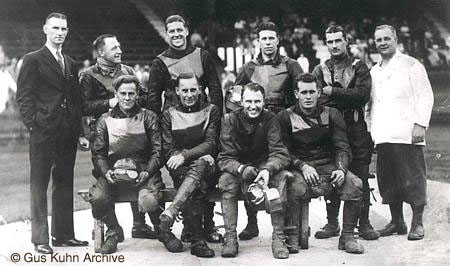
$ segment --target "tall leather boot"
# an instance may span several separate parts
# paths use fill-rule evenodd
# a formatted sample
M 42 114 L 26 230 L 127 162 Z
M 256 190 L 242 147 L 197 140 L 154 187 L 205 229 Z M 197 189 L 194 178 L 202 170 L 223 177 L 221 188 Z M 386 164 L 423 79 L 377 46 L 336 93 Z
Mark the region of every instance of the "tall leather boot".
M 227 199 L 223 197 L 226 192 L 224 192 L 222 196 L 222 210 L 224 222 L 225 232 L 225 240 L 223 244 L 221 255 L 223 257 L 236 257 L 238 253 L 238 248 L 239 246 L 237 240 L 237 230 L 236 232 L 238 213 L 238 203 L 236 199 Z
M 289 257 L 289 251 L 287 246 L 285 242 L 285 236 L 283 231 L 284 227 L 284 213 L 282 212 L 271 213 L 271 220 L 273 228 L 272 239 L 272 253 L 274 258 L 281 259 L 285 259 Z
M 360 254 L 364 253 L 364 247 L 358 242 L 354 236 L 354 230 L 357 224 L 358 219 L 360 214 L 361 206 L 361 201 L 344 201 L 343 220 L 343 228 L 339 239 L 338 250 L 344 250 L 348 253 L 356 254 Z
M 408 235 L 408 240 L 420 240 L 424 238 L 423 216 L 424 206 L 424 205 L 411 205 L 412 210 L 413 214 L 410 231 Z
M 156 234 L 159 241 L 163 243 L 167 250 L 174 253 L 183 251 L 183 246 L 182 242 L 178 239 L 176 237 L 172 232 L 165 232 L 161 230 L 160 231 L 159 225 L 160 227 L 160 221 L 159 216 L 161 215 L 163 207 L 164 207 L 164 203 L 160 203 L 160 207 L 158 208 L 153 212 L 149 212 L 148 214 L 153 225 L 155 229 L 155 234 Z
M 175 196 L 175 197 L 169 207 L 165 210 L 163 212 L 160 216 L 160 229 L 164 231 L 168 232 L 172 226 L 175 220 L 175 218 L 178 214 L 181 208 L 194 191 L 199 187 L 200 183 L 199 181 L 200 179 L 196 171 L 190 169 L 187 173 Z
M 315 234 L 315 238 L 320 239 L 324 239 L 336 236 L 339 236 L 340 228 L 338 220 L 339 211 L 341 203 L 341 201 L 339 197 L 334 193 L 333 193 L 326 197 L 325 198 L 326 202 L 327 201 L 326 205 L 327 217 L 328 223 L 318 231 Z
M 101 255 L 102 254 L 111 254 L 115 252 L 116 252 L 118 243 L 123 241 L 124 239 L 124 235 L 122 227 L 119 224 L 114 210 L 113 208 L 103 219 L 103 221 L 106 225 L 108 229 L 105 236 L 105 241 L 100 250 Z
M 147 225 L 145 221 L 145 213 L 143 213 L 139 212 L 138 202 L 130 202 L 133 217 L 132 238 L 157 239 L 155 238 L 157 238 L 156 234 L 150 225 Z
M 367 178 L 363 179 L 361 179 L 363 184 L 363 196 L 362 207 L 360 216 L 359 221 L 359 225 L 358 230 L 359 236 L 366 240 L 375 240 L 379 238 L 380 237 L 380 233 L 374 230 L 374 229 L 370 223 L 369 216 L 369 211 L 371 203 L 370 202 L 370 188 L 369 183 Z
M 183 221 L 182 220 L 183 226 L 183 228 L 181 234 L 181 241 L 186 242 L 191 242 L 192 240 L 192 233 L 191 224 L 187 215 L 185 215 L 184 211 L 182 211 Z
M 202 215 L 191 215 L 190 214 L 189 219 L 191 222 L 191 227 L 193 235 L 192 238 L 190 249 L 191 249 L 191 255 L 196 255 L 194 256 L 205 258 L 209 258 L 214 257 L 215 254 L 213 250 L 209 248 L 205 241 L 203 237 Z
M 223 237 L 215 228 L 214 219 L 213 221 L 214 213 L 214 209 L 215 203 L 213 202 L 206 202 L 205 207 L 204 215 L 203 216 L 204 236 L 206 241 L 212 243 L 222 243 L 223 241 Z
M 285 222 L 290 229 L 285 230 L 287 246 L 290 254 L 294 254 L 299 253 L 299 238 L 300 212 L 301 214 L 300 207 L 300 202 L 290 200 L 287 210 L 285 214 Z
M 102 219 L 108 229 L 107 230 L 106 235 L 116 235 L 117 237 L 118 242 L 123 242 L 124 240 L 124 235 L 122 227 L 119 225 L 116 214 L 114 209 L 111 211 Z
M 397 202 L 395 203 L 391 203 L 389 204 L 391 215 L 391 222 L 386 225 L 383 229 L 377 230 L 380 234 L 380 236 L 389 236 L 395 233 L 399 235 L 403 235 L 407 233 L 407 226 L 404 220 L 403 213 L 403 202 Z
M 247 213 L 248 221 L 247 225 L 243 231 L 239 234 L 239 239 L 244 240 L 249 240 L 259 235 L 259 231 L 257 221 L 257 210 L 256 210 L 246 201 L 244 201 L 244 205 Z

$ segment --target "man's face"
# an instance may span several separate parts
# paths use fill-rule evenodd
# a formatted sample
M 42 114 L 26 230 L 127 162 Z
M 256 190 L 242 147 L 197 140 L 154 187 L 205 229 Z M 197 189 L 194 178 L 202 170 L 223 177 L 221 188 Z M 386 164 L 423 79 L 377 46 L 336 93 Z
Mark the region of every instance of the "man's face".
M 376 30 L 374 35 L 375 39 L 375 44 L 378 51 L 382 56 L 391 55 L 395 53 L 397 45 L 397 40 L 392 31 L 387 28 Z
M 192 78 L 188 79 L 180 79 L 179 83 L 179 87 L 176 88 L 176 92 L 179 97 L 181 102 L 183 106 L 190 107 L 196 104 L 199 99 L 201 92 L 196 78 Z
M 327 33 L 325 37 L 326 37 L 326 42 L 328 50 L 332 57 L 333 56 L 340 56 L 344 54 L 346 54 L 347 48 L 347 42 L 344 37 L 342 32 L 336 32 L 334 33 Z
M 99 56 L 103 58 L 107 61 L 113 64 L 119 64 L 121 63 L 121 59 L 122 51 L 120 45 L 120 44 L 116 38 L 110 37 L 112 38 L 106 38 L 104 39 L 104 43 L 105 43 L 103 47 L 99 49 Z
M 186 48 L 187 42 L 187 37 L 189 33 L 187 28 L 186 28 L 182 22 L 175 21 L 175 22 L 168 23 L 166 26 L 167 28 L 166 32 L 169 38 L 169 45 L 173 48 L 179 50 L 183 50 Z
M 300 81 L 297 84 L 298 88 L 295 92 L 296 97 L 298 100 L 299 105 L 302 110 L 310 110 L 316 106 L 318 101 L 319 93 L 317 88 L 317 84 L 315 82 L 309 83 L 308 83 Z
M 63 44 L 66 37 L 68 33 L 67 21 L 68 20 L 59 18 L 53 17 L 47 21 L 43 28 L 44 32 L 45 33 L 47 37 L 47 41 L 56 46 L 59 46 Z
M 119 106 L 122 111 L 127 112 L 132 109 L 135 105 L 137 98 L 137 89 L 135 84 L 133 83 L 122 83 L 116 92 L 116 97 L 118 98 L 118 102 Z
M 275 31 L 268 30 L 264 30 L 259 32 L 259 40 L 260 46 L 262 53 L 270 57 L 276 53 L 278 47 L 279 41 L 277 34 Z
M 263 109 L 264 105 L 264 98 L 263 94 L 259 91 L 254 91 L 247 89 L 245 89 L 243 94 L 242 97 L 242 104 L 244 112 L 251 118 L 258 118 L 261 113 Z

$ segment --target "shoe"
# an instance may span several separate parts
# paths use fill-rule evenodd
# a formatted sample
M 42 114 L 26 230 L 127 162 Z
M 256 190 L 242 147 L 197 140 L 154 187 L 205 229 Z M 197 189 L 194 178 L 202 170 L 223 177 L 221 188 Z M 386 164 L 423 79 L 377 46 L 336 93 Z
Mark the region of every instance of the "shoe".
M 289 253 L 290 253 L 286 244 L 284 241 L 284 238 L 274 233 L 272 235 L 272 253 L 274 258 L 281 259 L 286 259 L 289 257 Z
M 155 232 L 150 225 L 145 224 L 141 224 L 143 225 L 133 226 L 132 231 L 132 238 L 153 239 L 156 239 L 157 237 L 156 233 Z
M 204 240 L 199 240 L 201 241 L 197 241 L 194 243 L 192 243 L 190 248 L 191 250 L 191 255 L 194 255 L 198 257 L 206 258 L 210 258 L 215 256 L 214 250 L 213 250 L 209 248 Z
M 364 239 L 367 240 L 375 240 L 379 238 L 380 237 L 380 233 L 375 230 L 374 229 L 370 223 L 366 224 L 360 224 L 358 228 L 358 235 Z
M 229 238 L 225 237 L 225 240 L 222 247 L 221 256 L 224 257 L 237 257 L 239 245 L 236 238 Z
M 167 232 L 163 231 L 160 231 L 158 238 L 159 241 L 162 242 L 169 252 L 175 253 L 184 251 L 183 250 L 183 246 L 182 242 L 178 239 L 176 237 L 171 231 Z
M 350 234 L 342 234 L 339 239 L 338 249 L 340 250 L 344 250 L 348 253 L 355 254 L 360 254 L 364 253 L 364 247 L 359 243 L 358 242 L 351 232 Z
M 424 228 L 422 224 L 413 223 L 411 226 L 411 228 L 407 238 L 408 238 L 408 240 L 412 241 L 416 240 L 420 240 L 424 238 Z
M 52 246 L 56 247 L 60 247 L 73 246 L 73 247 L 78 246 L 86 246 L 89 244 L 88 241 L 81 241 L 74 238 L 72 239 L 63 240 L 59 240 L 55 238 L 52 238 Z
M 257 224 L 247 224 L 246 228 L 240 233 L 239 234 L 238 236 L 240 240 L 249 240 L 259 235 L 259 231 L 258 226 Z
M 213 231 L 205 232 L 204 234 L 205 240 L 210 243 L 223 243 L 224 240 L 222 235 L 215 229 L 211 230 Z
M 53 249 L 47 244 L 35 244 L 34 247 L 35 251 L 42 254 L 53 254 Z
M 315 238 L 320 239 L 325 239 L 330 238 L 335 236 L 339 236 L 340 232 L 340 228 L 339 224 L 332 224 L 328 223 L 318 231 L 315 234 Z
M 402 235 L 407 234 L 407 226 L 404 222 L 399 224 L 395 223 L 391 221 L 391 222 L 386 225 L 383 229 L 379 230 L 378 231 L 382 237 L 387 236 L 393 235 L 395 233 L 399 234 L 397 235 Z
M 111 254 L 117 251 L 117 248 L 118 240 L 116 236 L 110 236 L 112 237 L 107 237 L 106 241 L 105 241 L 100 250 L 100 253 L 103 254 Z

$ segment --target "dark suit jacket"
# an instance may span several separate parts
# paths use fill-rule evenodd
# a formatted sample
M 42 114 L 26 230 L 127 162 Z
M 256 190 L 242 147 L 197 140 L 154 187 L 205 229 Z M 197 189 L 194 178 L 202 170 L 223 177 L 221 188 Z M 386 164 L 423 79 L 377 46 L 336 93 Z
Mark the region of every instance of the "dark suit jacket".
M 78 81 L 77 70 L 74 60 L 64 54 L 65 66 L 65 73 L 63 73 L 60 66 L 48 48 L 44 45 L 41 49 L 29 53 L 24 56 L 17 83 L 17 100 L 24 124 L 29 128 L 33 135 L 32 140 L 38 142 L 52 141 L 61 135 L 60 130 L 63 125 L 69 125 L 73 137 L 77 138 L 80 134 L 82 100 Z

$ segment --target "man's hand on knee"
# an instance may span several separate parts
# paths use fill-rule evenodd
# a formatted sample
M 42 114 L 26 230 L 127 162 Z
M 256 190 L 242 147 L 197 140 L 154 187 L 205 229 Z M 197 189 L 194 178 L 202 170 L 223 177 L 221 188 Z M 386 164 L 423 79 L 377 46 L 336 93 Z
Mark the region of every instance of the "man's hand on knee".
M 319 182 L 320 179 L 318 174 L 315 168 L 307 164 L 304 164 L 301 170 L 306 182 L 310 186 L 317 186 Z
M 146 171 L 141 171 L 143 172 L 139 173 L 138 178 L 136 180 L 136 186 L 138 187 L 144 184 L 149 180 L 149 176 L 150 176 L 148 172 Z
M 110 169 L 105 173 L 105 177 L 108 183 L 113 184 L 115 183 L 114 178 L 113 180 L 114 172 Z
M 345 175 L 344 171 L 340 169 L 337 169 L 332 172 L 330 177 L 331 181 L 331 185 L 334 187 L 339 187 L 344 183 Z
M 185 160 L 184 156 L 180 153 L 170 157 L 166 164 L 169 169 L 171 170 L 175 170 L 179 167 L 183 165 Z

